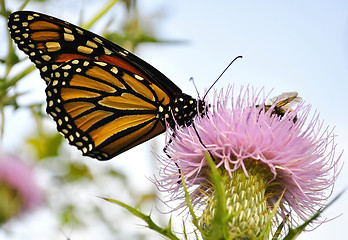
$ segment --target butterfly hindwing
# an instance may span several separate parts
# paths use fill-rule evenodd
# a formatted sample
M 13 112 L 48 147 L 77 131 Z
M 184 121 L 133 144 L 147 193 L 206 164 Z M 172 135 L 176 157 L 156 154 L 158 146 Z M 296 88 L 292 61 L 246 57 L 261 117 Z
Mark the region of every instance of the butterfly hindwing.
M 81 150 L 83 154 L 102 160 L 108 159 L 144 141 L 157 135 L 166 129 L 161 119 L 165 117 L 158 113 L 158 108 L 167 108 L 162 104 L 170 101 L 160 89 L 144 80 L 137 79 L 133 73 L 120 70 L 114 66 L 106 63 L 87 60 L 72 60 L 63 64 L 54 71 L 46 90 L 47 100 L 47 111 L 57 123 L 57 128 L 71 144 Z

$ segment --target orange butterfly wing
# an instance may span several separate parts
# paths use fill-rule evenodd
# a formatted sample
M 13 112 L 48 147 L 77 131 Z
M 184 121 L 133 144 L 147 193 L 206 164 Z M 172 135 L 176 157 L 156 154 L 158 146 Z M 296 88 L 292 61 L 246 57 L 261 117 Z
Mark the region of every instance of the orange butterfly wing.
M 192 119 L 197 113 L 197 101 L 184 93 L 172 82 L 160 72 L 147 63 L 121 47 L 93 33 L 59 19 L 39 13 L 26 11 L 20 11 L 11 14 L 9 18 L 9 29 L 12 37 L 20 49 L 26 53 L 39 70 L 42 77 L 47 83 L 46 93 L 47 97 L 47 112 L 56 121 L 58 131 L 62 133 L 69 143 L 77 147 L 84 155 L 103 160 L 107 160 L 165 131 L 166 120 L 172 127 L 177 123 L 181 125 L 189 124 Z M 204 102 L 199 100 L 199 107 L 202 111 Z

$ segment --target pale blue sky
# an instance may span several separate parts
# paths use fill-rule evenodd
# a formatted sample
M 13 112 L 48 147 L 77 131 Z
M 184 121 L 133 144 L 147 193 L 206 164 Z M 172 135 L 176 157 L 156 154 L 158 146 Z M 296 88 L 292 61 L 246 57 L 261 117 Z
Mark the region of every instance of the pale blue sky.
M 169 40 L 187 40 L 186 44 L 173 45 L 163 44 L 146 44 L 139 48 L 137 54 L 164 73 L 186 92 L 196 97 L 196 93 L 189 78 L 193 76 L 200 92 L 209 87 L 231 60 L 238 55 L 245 57 L 237 61 L 226 73 L 215 87 L 219 89 L 233 83 L 237 86 L 250 85 L 269 90 L 273 89 L 274 96 L 283 92 L 297 91 L 306 102 L 312 104 L 326 124 L 335 128 L 338 153 L 348 146 L 348 111 L 345 103 L 348 93 L 348 1 L 274 1 L 203 1 L 193 0 L 189 1 L 141 0 L 139 4 L 140 14 L 145 16 L 154 13 L 164 12 L 166 16 L 154 21 L 157 37 Z M 347 193 L 324 215 L 331 219 L 342 213 L 340 217 L 323 225 L 314 231 L 301 235 L 298 239 L 340 239 L 347 234 L 346 226 L 348 222 Z M 39 9 L 44 12 L 77 24 L 78 16 L 74 8 L 62 8 L 72 1 L 55 1 L 52 8 Z M 5 146 L 9 146 L 17 141 L 14 136 L 16 118 L 23 118 L 24 114 L 13 115 L 13 123 L 9 123 Z M 348 168 L 344 167 L 340 176 L 334 194 L 348 185 Z M 86 13 L 96 11 L 99 1 L 81 1 L 91 6 L 82 8 Z M 130 167 L 121 159 L 128 159 L 131 153 L 125 153 L 115 159 L 116 164 L 123 168 Z M 33 98 L 44 99 L 43 82 L 33 94 Z M 32 81 L 25 81 L 23 90 L 32 85 Z M 142 177 L 148 173 L 128 173 Z M 38 10 L 33 4 L 26 9 Z M 109 14 L 117 14 L 118 10 L 113 10 Z M 161 140 L 156 144 L 164 144 Z M 342 160 L 346 159 L 345 153 Z M 93 31 L 98 32 L 97 27 Z M 36 72 L 36 78 L 40 75 Z

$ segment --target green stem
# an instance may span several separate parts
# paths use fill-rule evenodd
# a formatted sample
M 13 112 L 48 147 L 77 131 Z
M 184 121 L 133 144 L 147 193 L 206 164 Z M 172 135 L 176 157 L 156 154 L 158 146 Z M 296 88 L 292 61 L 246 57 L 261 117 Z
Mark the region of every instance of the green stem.
M 193 206 L 191 201 L 189 192 L 188 192 L 186 183 L 184 177 L 183 173 L 181 171 L 181 176 L 182 184 L 185 194 L 185 200 L 187 205 L 189 209 L 189 211 L 192 217 L 192 222 L 195 226 L 202 234 L 204 233 L 199 224 L 199 221 L 194 212 Z M 179 167 L 180 169 L 180 164 Z
M 6 84 L 6 88 L 13 86 L 20 80 L 27 75 L 36 69 L 35 65 L 31 65 L 20 73 L 11 78 Z
M 5 2 L 4 0 L 0 0 L 0 5 L 1 9 L 0 14 L 5 17 L 7 17 L 6 11 Z
M 19 10 L 23 10 L 30 0 L 26 0 L 19 9 Z
M 0 140 L 4 139 L 3 138 L 4 133 L 5 119 L 4 110 L 4 106 L 2 105 L 0 106 L 1 120 L 1 124 L 0 128 L 1 126 L 0 132 L 1 130 L 0 135 Z
M 83 25 L 81 26 L 86 29 L 92 28 L 90 27 L 96 22 L 107 12 L 112 8 L 114 4 L 115 4 L 120 0 L 110 0 L 103 9 L 99 11 L 99 13 L 94 16 L 90 21 Z
M 9 55 L 13 54 L 13 48 L 12 39 L 11 39 L 9 31 L 7 31 L 8 33 L 8 52 L 5 60 L 6 70 L 5 74 L 2 79 L 5 81 L 5 80 L 10 72 L 12 67 L 8 62 L 11 56 Z M 4 0 L 0 0 L 1 11 L 1 15 L 5 17 L 6 19 L 10 16 L 8 16 Z

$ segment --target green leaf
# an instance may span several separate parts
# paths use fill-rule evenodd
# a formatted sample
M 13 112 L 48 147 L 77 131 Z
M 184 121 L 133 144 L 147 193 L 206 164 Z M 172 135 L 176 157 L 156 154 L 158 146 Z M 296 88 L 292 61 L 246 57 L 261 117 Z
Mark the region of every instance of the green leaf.
M 79 225 L 82 223 L 76 215 L 76 209 L 74 205 L 67 204 L 69 205 L 65 205 L 60 211 L 60 220 L 62 225 Z
M 79 162 L 69 162 L 68 166 L 68 170 L 64 177 L 67 181 L 72 182 L 78 181 L 83 179 L 86 178 L 90 180 L 93 180 L 93 176 L 86 164 Z
M 331 201 L 324 207 L 323 208 L 318 210 L 314 215 L 303 224 L 299 226 L 295 229 L 289 228 L 289 233 L 285 236 L 283 240 L 293 240 L 297 238 L 305 229 L 308 225 L 318 218 L 324 211 L 342 196 L 342 194 L 347 190 L 344 190 L 341 192 Z
M 109 169 L 107 172 L 107 174 L 111 175 L 110 176 L 118 178 L 124 182 L 128 181 L 127 180 L 127 176 L 123 173 L 119 171 L 117 171 L 113 169 Z
M 288 220 L 288 216 L 286 216 L 283 220 L 282 222 L 277 228 L 272 238 L 272 240 L 278 240 L 280 236 L 282 231 L 283 231 L 285 224 Z
M 50 134 L 48 133 L 41 133 L 37 134 L 37 135 L 27 139 L 27 143 L 31 146 L 32 146 L 35 151 L 38 160 L 40 160 L 51 157 L 55 157 L 59 155 L 59 149 L 62 143 L 63 138 L 61 134 L 57 133 Z
M 169 221 L 167 228 L 163 228 L 154 223 L 150 216 L 151 215 L 146 215 L 134 208 L 126 204 L 116 200 L 108 198 L 106 198 L 100 197 L 103 199 L 107 201 L 118 205 L 126 209 L 135 216 L 141 219 L 147 223 L 148 225 L 147 227 L 151 229 L 172 240 L 179 240 L 179 239 L 171 230 L 171 218 Z
M 204 236 L 206 235 L 205 231 L 200 227 L 198 218 L 196 216 L 194 212 L 193 206 L 190 197 L 190 195 L 187 188 L 186 182 L 184 178 L 183 172 L 181 170 L 180 172 L 181 176 L 182 184 L 184 190 L 185 196 L 185 200 L 192 218 L 192 222 L 199 232 Z M 180 163 L 178 163 L 179 165 L 179 169 L 180 167 Z

